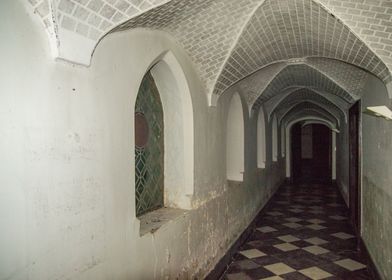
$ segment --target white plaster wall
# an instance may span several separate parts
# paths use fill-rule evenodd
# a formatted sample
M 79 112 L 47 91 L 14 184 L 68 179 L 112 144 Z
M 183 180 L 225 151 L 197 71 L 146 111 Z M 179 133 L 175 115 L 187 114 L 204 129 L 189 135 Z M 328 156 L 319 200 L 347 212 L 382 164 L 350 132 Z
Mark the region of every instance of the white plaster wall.
M 269 186 L 274 186 L 278 182 L 283 182 L 286 178 L 286 158 L 282 158 L 278 157 L 279 153 L 278 146 L 277 149 L 277 159 L 273 159 L 273 143 L 274 139 L 273 134 L 273 123 L 272 119 L 267 123 L 266 136 L 266 168 L 264 169 L 266 185 Z M 279 126 L 276 130 L 277 136 L 276 134 L 276 139 L 279 139 Z
M 261 106 L 258 113 L 257 128 L 257 148 L 256 146 L 257 152 L 257 162 L 258 168 L 265 168 L 266 156 L 266 126 L 264 110 Z
M 382 279 L 392 279 L 392 240 L 391 235 L 392 213 L 392 189 L 391 185 L 392 179 L 392 122 L 384 119 L 362 114 L 362 178 L 362 227 L 361 231 L 362 237 L 375 264 L 379 272 Z M 369 76 L 361 102 L 362 112 L 369 106 L 374 106 L 385 105 L 391 108 L 391 104 L 386 87 L 382 82 L 373 76 Z
M 226 139 L 226 161 L 227 179 L 235 181 L 243 181 L 244 165 L 244 136 L 245 132 L 244 125 L 244 112 L 243 112 L 241 99 L 238 93 L 235 93 L 231 98 L 227 116 L 226 130 L 227 134 Z
M 0 152 L 2 159 L 0 166 L 0 217 L 1 225 L 0 246 L 0 279 L 166 279 L 201 277 L 211 269 L 266 202 L 284 176 L 281 160 L 271 165 L 271 156 L 268 154 L 266 170 L 261 175 L 256 172 L 257 162 L 255 150 L 256 122 L 254 118 L 245 120 L 245 171 L 247 175 L 241 186 L 229 186 L 226 181 L 225 146 L 227 105 L 213 108 L 207 106 L 207 99 L 193 66 L 184 51 L 164 33 L 142 30 L 113 34 L 104 39 L 97 48 L 90 68 L 52 61 L 46 35 L 40 24 L 24 10 L 20 1 L 1 1 L 0 6 L 1 59 L 0 76 Z M 194 194 L 191 200 L 191 210 L 185 215 L 165 225 L 153 234 L 139 235 L 139 222 L 135 215 L 134 176 L 134 131 L 133 110 L 139 85 L 147 69 L 167 50 L 171 50 L 181 66 L 187 81 L 194 108 L 194 161 L 193 180 Z M 271 136 L 267 140 L 267 149 L 271 149 Z
M 345 201 L 347 206 L 349 206 L 349 138 L 348 123 L 342 121 L 339 129 L 340 133 L 337 134 L 336 143 L 336 150 L 337 148 L 336 157 L 337 157 L 336 162 L 336 182 L 340 190 Z
M 279 152 L 278 151 L 279 144 L 278 129 L 278 124 L 276 116 L 274 114 L 272 121 L 272 157 L 273 161 L 277 161 L 278 159 Z
M 362 225 L 361 232 L 361 236 L 383 280 L 392 278 L 392 241 L 390 232 L 392 219 L 392 190 L 390 182 L 392 181 L 391 173 L 392 144 L 391 140 L 392 126 L 390 121 L 362 114 L 361 119 L 360 133 L 362 142 L 361 151 L 361 161 L 362 159 L 361 174 Z M 347 204 L 349 201 L 349 139 L 348 124 L 342 122 L 337 139 L 337 182 L 341 189 Z M 361 113 L 369 106 L 387 105 L 391 108 L 387 90 L 384 84 L 374 76 L 369 75 L 366 81 L 361 102 Z

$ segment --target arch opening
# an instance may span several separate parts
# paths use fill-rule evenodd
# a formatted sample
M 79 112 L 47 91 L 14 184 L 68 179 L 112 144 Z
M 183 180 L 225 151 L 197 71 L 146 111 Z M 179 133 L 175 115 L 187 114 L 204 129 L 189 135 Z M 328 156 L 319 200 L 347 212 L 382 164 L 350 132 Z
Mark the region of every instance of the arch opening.
M 296 122 L 291 129 L 292 172 L 291 176 L 291 180 L 296 183 L 321 182 L 331 182 L 332 178 L 332 131 L 329 127 L 322 123 L 304 122 Z
M 244 169 L 244 116 L 242 103 L 240 95 L 238 93 L 234 93 L 234 94 L 231 98 L 227 116 L 226 133 L 226 165 L 227 179 L 233 181 L 243 181 Z
M 143 129 L 148 132 L 143 136 L 148 138 L 147 143 L 154 143 L 154 138 L 150 138 L 161 126 L 156 123 L 162 117 L 161 123 L 164 128 L 159 136 L 155 136 L 162 142 L 160 148 L 154 147 L 147 153 L 150 158 L 148 169 L 148 176 L 140 177 L 140 161 L 146 158 L 139 159 L 135 158 L 135 193 L 137 197 L 142 184 L 149 180 L 158 177 L 160 178 L 160 191 L 149 191 L 149 202 L 155 200 L 159 197 L 160 203 L 147 211 L 142 211 L 145 213 L 152 211 L 160 207 L 191 209 L 192 205 L 191 203 L 194 190 L 194 133 L 193 110 L 191 95 L 184 72 L 175 57 L 171 52 L 166 52 L 157 59 L 145 76 L 150 80 L 149 84 L 144 84 L 145 78 L 141 83 L 139 92 L 151 90 L 153 84 L 156 93 L 161 100 L 162 114 L 154 119 L 155 123 L 150 121 Z M 153 100 L 150 95 L 146 102 L 149 106 L 144 110 L 150 114 L 158 110 L 152 103 Z M 137 141 L 144 140 L 140 133 L 136 132 L 137 126 L 136 121 L 141 120 L 140 115 L 135 120 L 135 146 Z M 142 208 L 148 203 L 144 201 L 140 202 L 140 194 L 136 199 L 136 209 Z M 142 214 L 138 209 L 135 215 L 140 216 Z M 160 165 L 155 164 L 159 161 Z M 137 113 L 136 106 L 135 113 Z
M 330 176 L 332 180 L 336 180 L 336 135 L 339 131 L 336 126 L 332 121 L 320 116 L 302 116 L 294 119 L 285 124 L 286 144 L 286 178 L 290 178 L 293 179 L 293 140 L 292 129 L 295 124 L 302 123 L 303 126 L 315 124 L 325 126 L 329 129 L 331 134 L 330 141 Z
M 261 106 L 259 109 L 257 124 L 257 164 L 258 168 L 265 168 L 266 162 L 266 130 L 264 110 Z
M 274 115 L 272 122 L 272 161 L 275 162 L 278 160 L 278 147 L 279 143 L 278 134 L 278 124 L 276 115 Z

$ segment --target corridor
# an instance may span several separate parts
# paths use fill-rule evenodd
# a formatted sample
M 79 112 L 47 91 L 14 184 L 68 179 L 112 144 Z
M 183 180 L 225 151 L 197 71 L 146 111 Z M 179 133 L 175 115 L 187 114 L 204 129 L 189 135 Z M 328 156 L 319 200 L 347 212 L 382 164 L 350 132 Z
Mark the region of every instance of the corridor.
M 365 279 L 372 279 L 369 274 L 364 264 L 365 260 L 360 257 L 356 249 L 356 239 L 347 218 L 348 211 L 338 189 L 331 185 L 303 184 L 301 185 L 285 185 L 280 188 L 267 207 L 256 219 L 256 229 L 241 247 L 234 257 L 223 278 L 232 280 L 263 279 L 275 280 L 282 279 L 298 280 L 313 279 L 340 279 L 344 280 Z
M 359 279 L 392 280 L 392 0 L 0 0 L 0 199 L 0 280 L 156 280 L 329 279 L 352 280 Z

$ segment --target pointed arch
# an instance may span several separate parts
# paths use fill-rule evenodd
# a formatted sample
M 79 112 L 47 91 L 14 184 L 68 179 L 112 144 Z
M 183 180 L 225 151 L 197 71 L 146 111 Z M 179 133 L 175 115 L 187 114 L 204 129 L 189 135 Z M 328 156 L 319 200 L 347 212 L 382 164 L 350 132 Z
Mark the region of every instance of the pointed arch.
M 272 121 L 272 161 L 276 162 L 278 159 L 278 146 L 279 142 L 278 135 L 278 123 L 276 115 L 274 115 Z
M 341 115 L 347 123 L 347 116 L 346 109 L 351 104 L 338 97 L 330 93 L 326 92 L 321 93 L 313 89 L 307 88 L 300 88 L 298 89 L 294 89 L 284 94 L 279 94 L 280 96 L 276 96 L 274 101 L 266 103 L 270 106 L 265 105 L 268 109 L 267 116 L 271 116 L 275 112 L 282 112 L 281 116 L 284 116 L 285 114 L 284 110 L 287 109 L 286 112 L 290 111 L 294 106 L 301 102 L 305 102 L 312 103 L 321 107 L 327 110 L 327 111 L 332 110 L 337 114 Z M 279 121 L 282 119 L 280 117 Z M 330 99 L 333 97 L 334 99 Z
M 164 112 L 165 132 L 165 186 L 169 186 L 165 190 L 165 206 L 185 208 L 191 208 L 191 199 L 194 192 L 194 128 L 193 107 L 191 94 L 186 77 L 181 66 L 172 52 L 169 51 L 162 54 L 157 63 L 152 66 L 151 73 L 155 81 L 161 97 Z
M 292 174 L 292 163 L 291 159 L 292 157 L 291 152 L 292 154 L 291 147 L 291 129 L 293 125 L 299 122 L 307 120 L 308 124 L 315 123 L 319 123 L 324 125 L 328 127 L 332 130 L 332 147 L 331 151 L 332 165 L 332 179 L 336 179 L 336 133 L 338 132 L 336 124 L 335 124 L 326 118 L 317 116 L 312 116 L 308 116 L 295 118 L 284 125 L 286 136 L 286 152 L 287 150 L 286 159 L 286 178 L 290 178 Z
M 266 162 L 266 129 L 265 116 L 264 111 L 262 106 L 260 106 L 258 115 L 257 124 L 257 167 L 260 168 L 265 168 Z
M 192 96 L 185 75 L 181 66 L 174 55 L 171 51 L 165 51 L 152 61 L 145 75 L 149 77 L 150 84 L 146 84 L 144 78 L 139 87 L 139 91 L 150 91 L 152 83 L 156 93 L 160 99 L 162 110 L 161 116 L 155 116 L 148 126 L 148 143 L 154 143 L 151 137 L 160 127 L 164 127 L 158 139 L 163 143 L 163 147 L 152 147 L 141 160 L 145 160 L 148 155 L 151 159 L 145 169 L 141 170 L 140 162 L 135 157 L 135 192 L 136 197 L 140 191 L 140 184 L 162 175 L 163 185 L 161 189 L 163 196 L 163 202 L 156 205 L 147 211 L 136 211 L 137 216 L 160 207 L 167 207 L 189 209 L 192 207 L 191 201 L 194 193 L 194 126 Z M 151 102 L 151 96 L 147 96 L 145 110 L 149 115 L 158 110 Z M 162 196 L 158 190 L 150 193 L 155 197 Z M 160 166 L 153 165 L 158 157 L 162 163 Z M 160 125 L 155 122 L 161 118 L 163 120 Z M 135 134 L 135 144 L 138 136 Z M 137 203 L 135 208 L 138 209 Z
M 162 104 L 159 91 L 149 70 L 143 78 L 137 97 L 135 105 L 135 192 L 136 217 L 164 206 L 164 117 Z
M 243 181 L 244 165 L 244 128 L 244 115 L 242 101 L 239 93 L 234 93 L 231 98 L 228 110 L 226 128 L 226 165 L 227 179 L 234 181 Z

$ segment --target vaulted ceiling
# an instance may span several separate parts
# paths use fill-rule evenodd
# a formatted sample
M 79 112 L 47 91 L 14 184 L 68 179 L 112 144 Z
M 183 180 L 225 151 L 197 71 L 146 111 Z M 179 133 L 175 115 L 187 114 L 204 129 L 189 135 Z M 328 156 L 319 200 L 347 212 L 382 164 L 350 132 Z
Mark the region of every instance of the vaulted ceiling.
M 326 121 L 333 124 L 335 128 L 340 128 L 340 122 L 338 118 L 327 111 L 321 107 L 310 103 L 304 103 L 291 109 L 283 118 L 281 122 L 284 126 L 299 119 L 312 118 Z
M 388 0 L 343 0 L 339 1 L 329 0 L 29 0 L 25 2 L 43 22 L 58 56 L 68 60 L 89 65 L 91 56 L 96 45 L 108 33 L 140 28 L 146 28 L 164 31 L 171 35 L 187 52 L 197 70 L 211 104 L 215 104 L 221 95 L 229 89 L 239 89 L 247 101 L 250 108 L 257 109 L 261 104 L 277 107 L 276 101 L 293 104 L 306 99 L 332 108 L 337 107 L 341 110 L 346 110 L 345 104 L 350 104 L 361 97 L 367 75 L 373 74 L 386 84 L 392 84 L 392 2 Z M 67 53 L 68 48 L 63 46 L 79 46 L 78 53 Z M 312 93 L 312 97 L 300 98 L 299 89 L 308 94 Z M 293 93 L 297 100 L 284 98 L 278 98 Z M 334 96 L 328 99 L 322 99 L 321 94 Z M 330 102 L 338 97 L 338 102 Z
M 274 78 L 268 85 L 261 94 L 256 101 L 256 105 L 259 103 L 264 102 L 283 91 L 287 88 L 292 87 L 303 87 L 307 88 L 314 89 L 321 92 L 330 92 L 340 97 L 348 102 L 353 102 L 353 97 L 343 87 L 336 83 L 325 75 L 315 69 L 304 64 L 298 64 L 294 65 L 290 65 L 285 68 L 277 75 Z
M 333 115 L 339 117 L 339 119 L 347 121 L 346 111 L 338 105 L 330 101 L 322 95 L 318 94 L 311 90 L 305 88 L 297 90 L 284 98 L 274 110 L 274 112 L 277 116 L 279 121 L 292 109 L 298 105 L 302 104 L 304 109 L 306 104 L 313 104 L 329 112 Z

